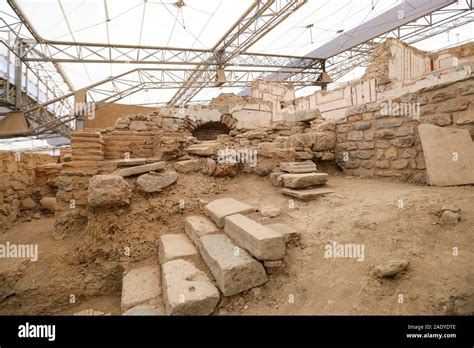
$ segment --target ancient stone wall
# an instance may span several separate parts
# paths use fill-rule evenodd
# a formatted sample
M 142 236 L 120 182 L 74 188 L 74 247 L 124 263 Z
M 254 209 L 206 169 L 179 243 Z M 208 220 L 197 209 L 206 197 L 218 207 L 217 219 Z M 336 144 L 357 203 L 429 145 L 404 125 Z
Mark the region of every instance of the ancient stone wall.
M 398 177 L 404 180 L 422 183 L 426 182 L 426 173 L 422 146 L 418 133 L 417 126 L 422 123 L 428 123 L 443 127 L 467 128 L 474 138 L 474 75 L 461 81 L 425 88 L 413 93 L 408 93 L 398 98 L 356 106 L 348 109 L 345 118 L 336 121 L 337 144 L 335 150 L 337 163 L 347 173 L 351 175 L 377 176 L 384 177 Z
M 47 195 L 54 190 L 54 178 L 58 171 L 57 163 L 57 159 L 46 154 L 42 154 L 19 152 L 0 152 L 0 232 L 10 228 L 11 224 L 19 218 L 23 216 L 29 218 L 35 212 L 41 209 L 39 202 L 41 198 Z

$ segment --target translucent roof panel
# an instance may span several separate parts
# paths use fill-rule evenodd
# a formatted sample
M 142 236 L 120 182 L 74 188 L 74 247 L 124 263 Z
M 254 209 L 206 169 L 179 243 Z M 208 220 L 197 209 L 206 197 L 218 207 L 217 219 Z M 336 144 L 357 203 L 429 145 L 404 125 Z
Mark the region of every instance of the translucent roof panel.
M 52 1 L 30 0 L 17 0 L 17 4 L 32 23 L 36 31 L 44 38 L 50 40 L 141 45 L 210 49 L 245 11 L 251 4 L 253 0 L 188 0 L 184 1 L 185 6 L 178 6 L 179 1 L 161 0 L 129 0 L 125 1 L 111 0 L 92 0 L 74 1 L 70 0 Z

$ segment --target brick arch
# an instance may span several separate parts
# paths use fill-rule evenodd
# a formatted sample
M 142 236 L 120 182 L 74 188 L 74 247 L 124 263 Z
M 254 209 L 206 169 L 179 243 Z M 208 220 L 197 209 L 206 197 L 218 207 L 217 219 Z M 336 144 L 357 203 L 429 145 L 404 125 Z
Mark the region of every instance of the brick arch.
M 219 121 L 211 121 L 193 120 L 188 116 L 185 117 L 183 123 L 180 128 L 180 130 L 192 133 L 199 127 L 203 127 L 204 125 L 209 124 L 209 125 L 214 124 L 216 128 L 220 127 L 224 127 L 229 129 L 229 131 L 236 128 L 238 121 L 230 114 L 222 114 Z

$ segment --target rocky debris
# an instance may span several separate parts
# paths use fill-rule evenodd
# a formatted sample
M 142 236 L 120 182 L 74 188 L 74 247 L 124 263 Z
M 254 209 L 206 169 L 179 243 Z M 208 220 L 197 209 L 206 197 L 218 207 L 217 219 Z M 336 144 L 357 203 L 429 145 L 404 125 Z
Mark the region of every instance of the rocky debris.
M 160 264 L 163 264 L 167 262 L 172 260 L 181 259 L 186 260 L 196 265 L 200 263 L 200 259 L 198 251 L 186 234 L 181 233 L 179 234 L 168 234 L 160 236 L 159 243 L 159 256 Z
M 445 210 L 442 214 L 441 218 L 440 219 L 440 224 L 445 225 L 455 225 L 459 223 L 460 219 L 460 215 L 457 213 L 453 212 L 449 210 Z
M 232 198 L 222 198 L 213 201 L 205 206 L 204 213 L 208 216 L 215 222 L 218 227 L 224 227 L 224 221 L 225 217 L 230 215 L 237 214 L 243 214 L 255 211 L 256 209 L 253 207 L 244 203 L 238 201 Z
M 160 171 L 164 170 L 165 166 L 165 162 L 158 162 L 156 163 L 148 164 L 130 167 L 118 170 L 115 174 L 123 177 L 127 177 L 135 175 L 137 175 L 154 171 Z
M 314 162 L 310 161 L 305 161 L 301 162 L 284 162 L 280 163 L 280 170 L 284 172 L 295 174 L 308 173 L 313 173 L 317 171 L 316 166 Z
M 300 239 L 300 235 L 297 229 L 291 226 L 289 226 L 285 224 L 280 223 L 276 223 L 274 224 L 266 225 L 266 227 L 271 229 L 276 232 L 280 234 L 284 237 L 286 243 L 299 241 L 298 240 Z
M 203 158 L 205 159 L 201 159 L 201 173 L 211 176 L 213 175 L 216 169 L 217 164 L 215 163 L 217 162 L 210 158 Z
M 147 160 L 144 158 L 134 158 L 132 159 L 126 159 L 118 160 L 116 161 L 117 167 L 127 167 L 134 166 L 143 165 L 147 164 Z
M 273 218 L 279 216 L 281 212 L 282 211 L 278 208 L 271 206 L 262 206 L 259 210 L 261 215 L 264 217 L 269 217 Z
M 410 261 L 403 259 L 399 260 L 394 260 L 388 261 L 376 266 L 372 271 L 373 275 L 379 278 L 392 277 L 399 273 L 403 271 L 408 267 Z
M 40 204 L 43 209 L 50 213 L 54 213 L 56 209 L 56 198 L 54 197 L 45 197 L 40 200 Z
M 124 312 L 131 308 L 141 305 L 147 305 L 158 309 L 162 306 L 161 297 L 160 270 L 158 266 L 144 266 L 140 267 L 134 268 L 124 274 L 122 285 L 122 293 L 121 306 L 122 312 Z
M 168 261 L 162 265 L 162 273 L 163 295 L 167 315 L 208 315 L 213 312 L 220 298 L 219 292 L 216 287 L 212 284 L 204 272 L 200 271 L 192 264 L 179 258 L 178 260 Z
M 222 234 L 211 234 L 200 237 L 202 247 L 201 252 L 202 257 L 216 279 L 217 285 L 221 291 L 225 296 L 231 296 L 259 285 L 263 284 L 268 280 L 264 269 L 261 263 L 252 258 L 246 251 L 238 247 L 226 236 Z
M 331 193 L 334 193 L 335 191 L 331 189 L 322 188 L 318 188 L 298 190 L 291 189 L 287 188 L 284 188 L 280 190 L 283 194 L 297 198 L 305 201 L 317 198 L 324 195 Z
M 190 239 L 193 241 L 196 246 L 201 247 L 200 240 L 201 237 L 207 235 L 220 233 L 219 228 L 209 219 L 203 216 L 195 215 L 193 216 L 189 216 L 185 218 L 185 230 Z
M 202 156 L 213 156 L 217 155 L 218 152 L 222 145 L 216 142 L 202 142 L 200 143 L 191 145 L 185 149 L 185 152 L 191 155 Z
M 126 316 L 160 316 L 165 314 L 163 310 L 151 306 L 145 305 L 138 305 L 126 311 L 121 315 Z
M 285 254 L 285 241 L 282 235 L 241 214 L 226 216 L 224 232 L 241 246 L 248 251 L 255 257 L 260 260 L 277 260 L 283 258 Z
M 27 197 L 27 198 L 21 200 L 20 203 L 20 209 L 23 210 L 30 210 L 36 208 L 36 204 L 31 198 Z
M 127 205 L 129 204 L 132 193 L 131 188 L 121 175 L 97 175 L 92 177 L 89 183 L 87 198 L 87 202 L 90 207 L 109 207 Z
M 282 174 L 281 178 L 283 181 L 283 185 L 288 188 L 297 189 L 307 188 L 317 186 L 321 186 L 326 184 L 328 178 L 328 174 L 324 173 L 306 173 L 302 174 Z
M 237 164 L 218 164 L 215 169 L 214 174 L 214 176 L 219 177 L 235 177 L 238 173 L 238 168 Z
M 435 215 L 441 217 L 445 211 L 449 211 L 455 213 L 460 213 L 461 209 L 456 206 L 452 205 L 443 205 L 443 206 L 435 211 L 434 212 Z
M 176 162 L 174 166 L 176 171 L 179 173 L 187 174 L 188 173 L 199 171 L 201 167 L 200 160 L 196 159 L 192 159 L 188 160 Z
M 159 192 L 163 189 L 171 185 L 177 181 L 178 177 L 177 173 L 173 171 L 166 171 L 162 173 L 151 173 L 140 175 L 137 180 L 137 186 L 140 191 L 148 193 Z

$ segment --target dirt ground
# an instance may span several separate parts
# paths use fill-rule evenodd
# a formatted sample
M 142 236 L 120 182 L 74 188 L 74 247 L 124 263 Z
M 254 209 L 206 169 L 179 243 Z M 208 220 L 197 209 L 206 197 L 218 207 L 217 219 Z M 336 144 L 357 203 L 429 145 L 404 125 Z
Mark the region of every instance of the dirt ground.
M 372 314 L 415 315 L 474 314 L 474 186 L 444 188 L 428 187 L 387 180 L 364 179 L 335 174 L 330 175 L 329 186 L 337 192 L 307 203 L 294 200 L 294 205 L 263 177 L 244 174 L 232 179 L 216 179 L 197 175 L 180 175 L 178 183 L 161 193 L 146 197 L 135 193 L 130 207 L 111 212 L 92 211 L 88 228 L 63 240 L 52 240 L 54 217 L 48 216 L 19 223 L 0 237 L 0 243 L 38 244 L 39 256 L 37 263 L 22 259 L 0 259 L 0 314 L 71 314 L 87 309 L 120 315 L 120 297 L 122 272 L 130 263 L 157 256 L 159 234 L 184 232 L 184 215 L 198 212 L 198 198 L 232 197 L 257 206 L 269 205 L 281 208 L 282 212 L 277 218 L 264 218 L 256 214 L 252 216 L 264 224 L 280 222 L 297 227 L 301 233 L 301 242 L 290 245 L 285 258 L 285 271 L 269 275 L 269 281 L 258 288 L 221 300 L 216 315 L 331 315 L 346 314 L 353 315 Z M 404 258 L 410 262 L 408 269 L 392 279 L 379 280 L 369 274 L 373 266 L 395 258 Z M 339 244 L 364 244 L 364 261 L 352 258 L 324 258 L 325 245 L 333 241 Z M 439 218 L 432 213 L 447 203 L 461 208 L 461 223 L 451 227 L 438 224 Z M 181 199 L 185 201 L 185 209 L 178 207 Z M 399 199 L 403 200 L 403 208 L 398 207 Z M 124 255 L 124 248 L 129 248 L 130 254 Z

